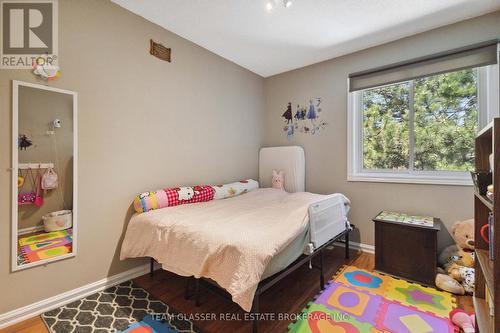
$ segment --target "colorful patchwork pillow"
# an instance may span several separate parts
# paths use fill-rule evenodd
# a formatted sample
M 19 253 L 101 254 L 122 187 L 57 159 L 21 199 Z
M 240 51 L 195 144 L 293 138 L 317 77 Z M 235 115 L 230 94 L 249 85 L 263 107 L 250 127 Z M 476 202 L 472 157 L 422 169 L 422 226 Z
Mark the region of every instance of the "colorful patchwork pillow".
M 203 202 L 213 200 L 214 196 L 214 191 L 212 187 L 207 185 L 205 186 L 181 187 L 164 189 L 151 192 L 144 192 L 137 196 L 134 201 L 134 208 L 139 213 L 145 212 L 156 209 L 183 204 Z
M 214 186 L 207 185 L 203 186 L 168 188 L 150 192 L 145 192 L 140 194 L 135 198 L 133 203 L 135 211 L 139 213 L 147 212 L 151 210 L 184 204 L 204 202 L 213 200 L 222 199 L 242 194 L 252 190 L 258 188 L 258 182 L 250 179 L 229 184 Z

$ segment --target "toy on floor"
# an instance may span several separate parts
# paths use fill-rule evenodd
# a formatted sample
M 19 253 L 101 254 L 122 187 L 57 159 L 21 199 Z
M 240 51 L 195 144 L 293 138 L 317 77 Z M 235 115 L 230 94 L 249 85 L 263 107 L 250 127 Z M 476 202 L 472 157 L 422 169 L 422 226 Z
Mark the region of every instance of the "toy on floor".
M 463 330 L 464 333 L 475 333 L 475 317 L 474 313 L 469 314 L 464 311 L 465 310 L 459 309 L 453 309 L 450 313 L 450 319 L 453 323 L 455 325 L 459 328 Z
M 119 333 L 174 333 L 179 332 L 173 328 L 167 323 L 158 321 L 154 319 L 152 315 L 147 315 L 140 321 L 131 325 L 124 331 L 119 331 Z
M 446 247 L 440 254 L 438 260 L 439 267 L 435 282 L 436 286 L 440 289 L 456 294 L 463 295 L 466 293 L 473 293 L 474 289 L 474 228 L 474 220 L 459 221 L 453 224 L 452 229 L 452 233 L 456 244 Z

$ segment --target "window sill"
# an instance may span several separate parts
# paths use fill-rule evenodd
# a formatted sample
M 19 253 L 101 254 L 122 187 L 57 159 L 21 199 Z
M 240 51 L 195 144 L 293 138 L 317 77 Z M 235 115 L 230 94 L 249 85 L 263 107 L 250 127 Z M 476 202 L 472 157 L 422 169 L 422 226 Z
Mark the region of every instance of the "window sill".
M 392 183 L 415 184 L 440 185 L 470 186 L 474 186 L 472 180 L 470 177 L 456 176 L 457 177 L 449 176 L 414 175 L 389 174 L 377 173 L 359 173 L 357 174 L 349 174 L 347 177 L 347 181 L 354 182 L 371 182 Z

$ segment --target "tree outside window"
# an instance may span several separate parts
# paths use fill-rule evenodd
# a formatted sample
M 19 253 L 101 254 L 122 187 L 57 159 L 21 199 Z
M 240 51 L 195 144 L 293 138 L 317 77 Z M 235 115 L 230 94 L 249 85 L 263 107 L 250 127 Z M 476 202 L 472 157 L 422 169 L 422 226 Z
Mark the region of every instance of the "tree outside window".
M 474 140 L 478 122 L 478 104 L 477 69 L 470 69 L 431 76 L 395 84 L 363 90 L 361 99 L 362 117 L 362 169 L 367 170 L 390 170 L 403 172 L 422 171 L 468 171 L 474 169 Z

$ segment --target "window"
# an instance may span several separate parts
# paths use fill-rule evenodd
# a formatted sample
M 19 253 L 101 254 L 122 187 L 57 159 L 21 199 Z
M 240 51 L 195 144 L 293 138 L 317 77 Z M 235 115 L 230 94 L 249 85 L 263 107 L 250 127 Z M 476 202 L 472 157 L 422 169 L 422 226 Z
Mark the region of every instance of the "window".
M 449 72 L 443 74 L 431 75 L 412 80 L 350 92 L 349 123 L 349 150 L 348 181 L 374 181 L 469 185 L 470 181 L 469 171 L 474 170 L 474 141 L 479 124 L 485 124 L 489 116 L 484 103 L 489 86 L 484 78 L 489 70 L 497 65 Z

